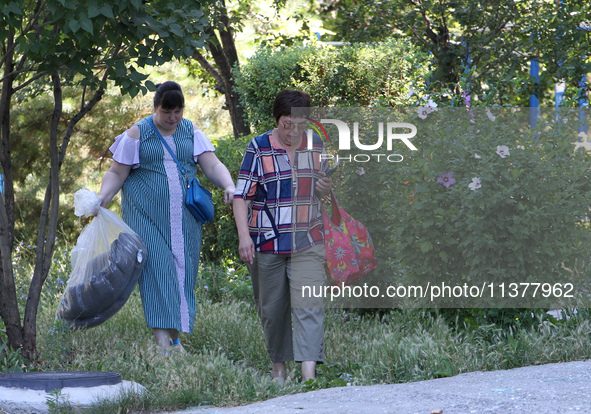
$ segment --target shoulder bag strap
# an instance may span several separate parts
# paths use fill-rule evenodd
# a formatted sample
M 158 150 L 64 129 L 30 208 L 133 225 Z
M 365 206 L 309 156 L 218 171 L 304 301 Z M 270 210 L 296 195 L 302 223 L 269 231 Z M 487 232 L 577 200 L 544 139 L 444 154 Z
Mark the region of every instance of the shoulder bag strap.
M 157 129 L 153 121 L 151 115 L 148 119 L 148 121 L 162 142 L 165 147 L 168 151 L 177 165 L 179 169 L 182 174 L 186 179 L 186 172 L 173 152 L 170 147 L 164 139 L 161 134 Z

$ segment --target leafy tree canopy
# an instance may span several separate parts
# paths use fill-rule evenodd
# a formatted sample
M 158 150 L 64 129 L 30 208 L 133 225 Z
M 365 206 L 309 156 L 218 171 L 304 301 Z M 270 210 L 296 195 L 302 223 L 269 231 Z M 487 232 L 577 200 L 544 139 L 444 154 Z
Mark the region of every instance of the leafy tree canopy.
M 409 38 L 426 52 L 432 55 L 433 70 L 431 88 L 437 89 L 452 88 L 458 83 L 467 67 L 475 67 L 470 80 L 475 94 L 482 93 L 482 84 L 496 89 L 495 103 L 508 103 L 529 107 L 528 96 L 532 93 L 543 99 L 542 105 L 552 106 L 549 96 L 543 95 L 555 82 L 565 80 L 573 95 L 587 91 L 589 86 L 580 82 L 591 70 L 591 62 L 587 56 L 590 46 L 591 9 L 588 2 L 583 0 L 556 3 L 548 0 L 498 0 L 476 1 L 463 0 L 449 1 L 386 0 L 377 2 L 366 0 L 343 0 L 323 2 L 323 15 L 327 16 L 326 25 L 336 33 L 335 40 L 355 42 L 370 42 L 393 36 Z M 510 81 L 516 78 L 527 78 L 529 74 L 529 64 L 532 59 L 538 60 L 542 68 L 539 81 L 532 79 L 524 84 L 516 85 Z

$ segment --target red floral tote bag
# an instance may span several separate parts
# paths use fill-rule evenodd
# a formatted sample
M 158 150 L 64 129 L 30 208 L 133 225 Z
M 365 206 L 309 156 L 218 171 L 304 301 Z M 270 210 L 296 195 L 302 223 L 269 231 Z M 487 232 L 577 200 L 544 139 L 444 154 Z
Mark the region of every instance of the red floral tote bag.
M 332 208 L 332 214 L 330 218 L 323 208 L 323 215 L 327 271 L 329 276 L 329 280 L 332 285 L 349 285 L 354 284 L 377 267 L 378 262 L 374 255 L 374 246 L 368 231 L 364 225 L 345 212 L 338 202 L 333 192 L 331 190 Z

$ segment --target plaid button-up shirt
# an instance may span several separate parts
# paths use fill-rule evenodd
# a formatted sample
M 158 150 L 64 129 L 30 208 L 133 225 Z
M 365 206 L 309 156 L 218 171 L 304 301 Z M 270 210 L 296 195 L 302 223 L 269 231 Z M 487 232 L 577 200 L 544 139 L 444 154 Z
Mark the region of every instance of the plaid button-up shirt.
M 271 140 L 271 131 L 252 139 L 248 146 L 241 166 L 234 198 L 253 200 L 248 215 L 249 230 L 257 251 L 279 254 L 293 253 L 324 242 L 321 203 L 314 193 L 316 181 L 322 177 L 318 173 L 326 168 L 326 163 L 321 161 L 321 155 L 324 150 L 320 137 L 314 135 L 312 150 L 307 149 L 307 140 L 304 133 L 301 146 L 295 151 L 293 166 L 285 149 L 273 147 Z

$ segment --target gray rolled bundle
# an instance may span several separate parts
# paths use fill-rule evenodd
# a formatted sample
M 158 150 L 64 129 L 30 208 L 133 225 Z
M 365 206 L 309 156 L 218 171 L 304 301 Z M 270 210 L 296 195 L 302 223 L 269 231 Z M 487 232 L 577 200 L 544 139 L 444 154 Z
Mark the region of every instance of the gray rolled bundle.
M 117 238 L 111 244 L 109 251 L 93 258 L 84 268 L 85 274 L 80 277 L 84 282 L 73 285 L 68 284 L 57 309 L 56 318 L 64 320 L 74 329 L 85 329 L 99 325 L 111 318 L 125 304 L 132 292 L 139 277 L 147 251 L 143 242 L 136 234 L 121 232 Z

